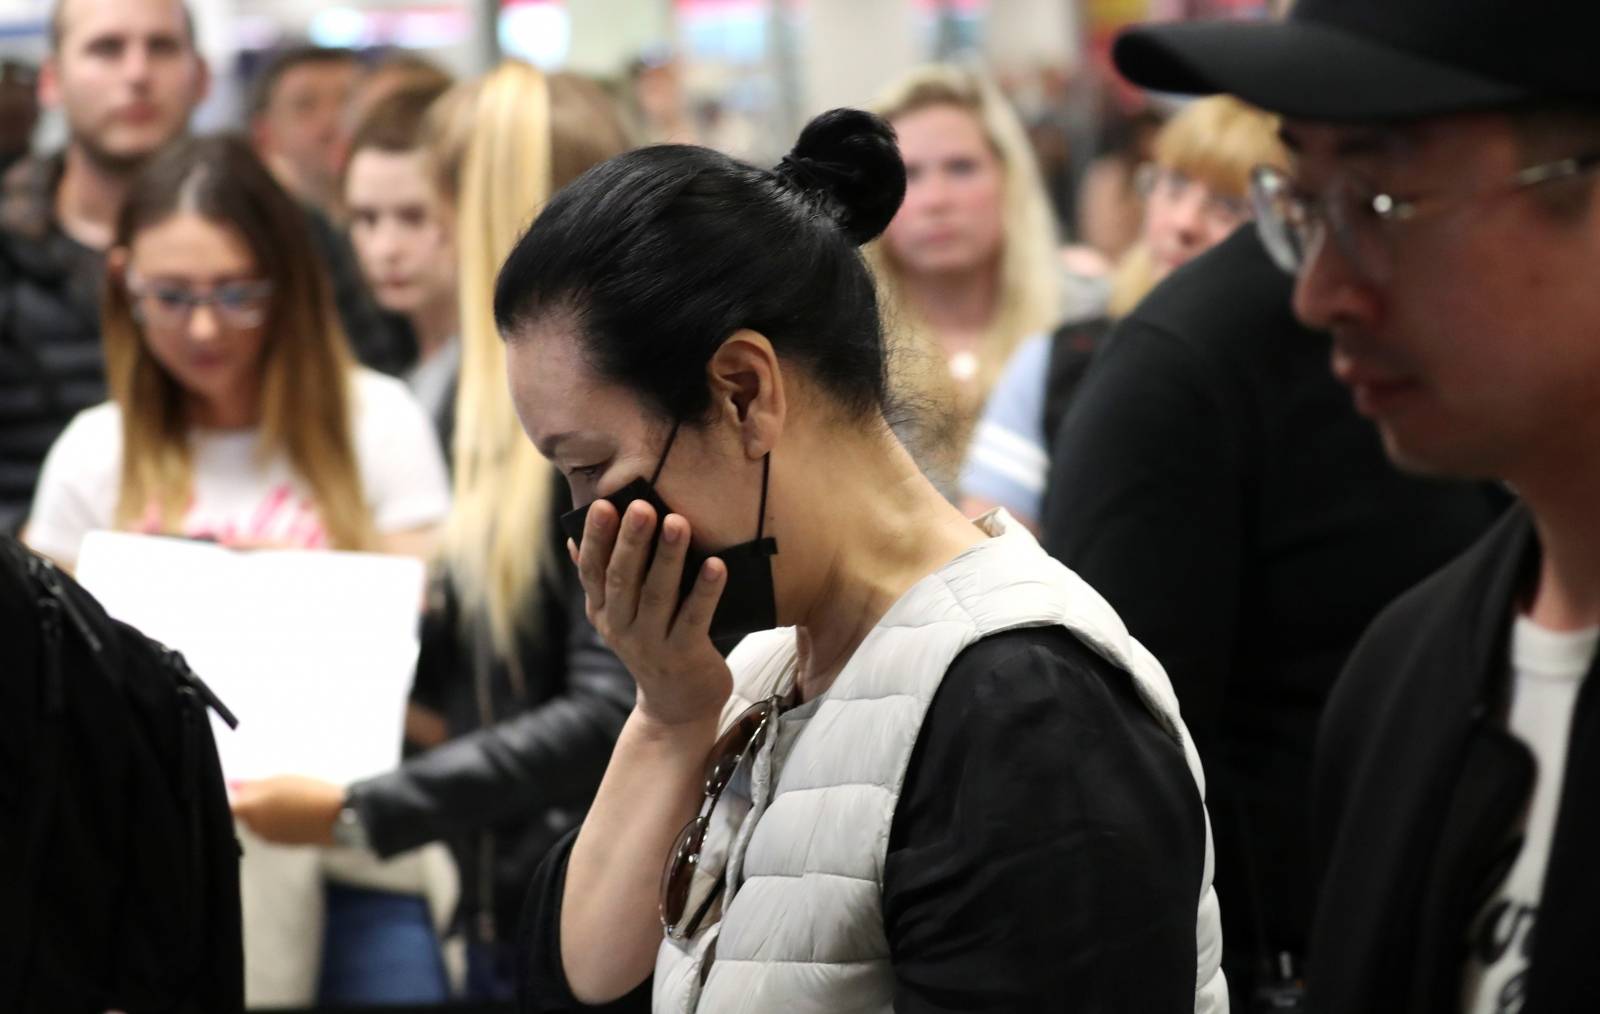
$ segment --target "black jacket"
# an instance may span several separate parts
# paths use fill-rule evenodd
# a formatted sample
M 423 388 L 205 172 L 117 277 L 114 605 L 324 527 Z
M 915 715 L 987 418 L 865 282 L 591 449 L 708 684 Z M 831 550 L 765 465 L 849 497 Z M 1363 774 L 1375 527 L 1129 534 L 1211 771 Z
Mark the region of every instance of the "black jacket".
M 1314 794 L 1317 867 L 1324 871 L 1313 929 L 1310 988 L 1315 1010 L 1327 1014 L 1390 1011 L 1459 1011 L 1470 923 L 1516 858 L 1516 828 L 1530 797 L 1536 766 L 1531 752 L 1504 728 L 1510 683 L 1509 634 L 1519 601 L 1537 574 L 1539 549 L 1529 514 L 1518 507 L 1462 557 L 1390 606 L 1365 635 L 1330 698 L 1318 742 Z M 1593 952 L 1600 939 L 1600 665 L 1597 659 L 1584 682 L 1574 711 L 1566 774 L 1541 898 L 1522 1014 L 1600 1010 L 1600 963 Z
M 54 219 L 53 200 L 63 161 L 58 158 L 24 160 L 9 169 L 0 185 L 0 532 L 15 532 L 28 512 L 43 459 L 58 435 L 78 412 L 105 399 L 98 305 L 104 271 L 104 255 L 67 237 Z
M 1132 632 L 1166 667 L 1205 765 L 1230 985 L 1239 1006 L 1264 953 L 1304 952 L 1314 889 L 1307 836 L 1313 745 L 1322 702 L 1363 631 L 1390 601 L 1470 545 L 1505 507 L 1495 490 L 1404 476 L 1388 462 L 1375 429 L 1355 413 L 1349 394 L 1329 373 L 1329 337 L 1303 328 L 1290 312 L 1291 280 L 1270 261 L 1253 230 L 1245 228 L 1171 276 L 1116 326 L 1094 358 L 1056 441 L 1043 520 L 1043 545 L 1107 598 Z
M 553 540 L 534 606 L 539 612 L 529 632 L 520 638 L 514 666 L 493 658 L 485 629 L 462 617 L 448 578 L 440 582 L 424 623 L 415 699 L 446 716 L 452 740 L 407 760 L 397 770 L 351 786 L 349 799 L 362 818 L 375 849 L 384 857 L 440 839 L 450 843 L 461 873 L 461 923 L 474 940 L 505 939 L 513 932 L 531 873 L 556 839 L 579 824 L 597 788 L 616 739 L 633 703 L 634 683 L 620 661 L 606 648 L 586 618 L 581 588 L 563 547 Z M 555 509 L 565 506 L 564 486 Z

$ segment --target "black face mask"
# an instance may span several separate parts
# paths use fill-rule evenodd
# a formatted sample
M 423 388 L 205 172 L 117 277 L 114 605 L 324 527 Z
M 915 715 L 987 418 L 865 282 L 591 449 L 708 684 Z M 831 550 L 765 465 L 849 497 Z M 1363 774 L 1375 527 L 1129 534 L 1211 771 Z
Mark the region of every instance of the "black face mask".
M 715 556 L 727 567 L 726 581 L 709 626 L 710 639 L 725 654 L 747 634 L 777 627 L 777 619 L 771 559 L 778 551 L 775 539 L 763 536 L 770 465 L 770 455 L 763 458 L 763 473 L 756 539 L 707 554 L 691 547 L 687 550 L 679 597 L 680 605 L 691 589 L 706 559 Z M 647 560 L 653 560 L 664 520 L 672 511 L 654 489 L 679 430 L 675 424 L 651 479 L 638 478 L 603 499 L 616 507 L 620 517 L 635 500 L 643 500 L 655 509 L 657 521 Z M 559 523 L 575 544 L 580 544 L 590 504 L 563 514 Z

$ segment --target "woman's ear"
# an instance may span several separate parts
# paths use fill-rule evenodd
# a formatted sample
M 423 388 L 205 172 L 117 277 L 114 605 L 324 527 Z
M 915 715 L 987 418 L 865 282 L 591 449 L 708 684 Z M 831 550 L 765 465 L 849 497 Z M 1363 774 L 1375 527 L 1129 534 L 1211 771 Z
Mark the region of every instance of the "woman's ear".
M 740 442 L 747 457 L 756 459 L 770 452 L 783 428 L 787 407 L 782 371 L 770 341 L 758 332 L 742 328 L 724 341 L 707 364 L 708 380 L 716 413 L 738 429 Z

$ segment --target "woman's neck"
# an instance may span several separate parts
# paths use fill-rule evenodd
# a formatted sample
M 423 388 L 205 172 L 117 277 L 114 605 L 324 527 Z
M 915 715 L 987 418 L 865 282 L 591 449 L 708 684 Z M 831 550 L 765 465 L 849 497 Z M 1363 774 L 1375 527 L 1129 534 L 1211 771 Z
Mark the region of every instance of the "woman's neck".
M 410 314 L 409 319 L 418 343 L 419 361 L 427 359 L 459 335 L 459 304 L 455 291 L 451 292 Z
M 259 426 L 261 415 L 260 384 L 253 384 L 248 387 L 237 390 L 227 397 L 213 397 L 191 396 L 188 409 L 190 424 L 198 428 L 212 430 L 246 430 Z
M 940 340 L 950 352 L 958 351 L 978 339 L 991 327 L 999 309 L 998 299 L 999 285 L 997 265 L 991 262 L 970 270 L 919 274 L 908 272 L 901 274 L 901 285 L 904 297 L 915 314 Z
M 827 455 L 828 475 L 812 518 L 830 519 L 809 529 L 821 537 L 796 546 L 796 557 L 806 569 L 802 585 L 810 590 L 796 620 L 801 644 L 801 664 L 798 679 L 802 697 L 808 700 L 826 691 L 864 639 L 891 606 L 914 585 L 986 537 L 937 492 L 885 426 L 884 433 L 830 442 Z

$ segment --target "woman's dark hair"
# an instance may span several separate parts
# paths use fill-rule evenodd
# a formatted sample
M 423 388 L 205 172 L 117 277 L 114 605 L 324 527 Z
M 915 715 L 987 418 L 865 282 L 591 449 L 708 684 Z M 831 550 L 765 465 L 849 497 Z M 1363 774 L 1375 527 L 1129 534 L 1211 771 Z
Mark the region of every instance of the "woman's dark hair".
M 905 174 L 891 126 L 871 113 L 837 108 L 809 122 L 791 153 L 769 172 L 708 149 L 681 145 L 654 146 L 622 154 L 591 169 L 555 196 L 514 248 L 498 276 L 494 307 L 497 326 L 505 336 L 556 315 L 571 315 L 589 363 L 603 376 L 638 392 L 669 419 L 703 419 L 711 404 L 704 367 L 719 346 L 736 331 L 748 327 L 768 337 L 779 357 L 797 365 L 856 416 L 884 409 L 888 386 L 884 343 L 873 279 L 856 247 L 883 232 L 905 196 Z

